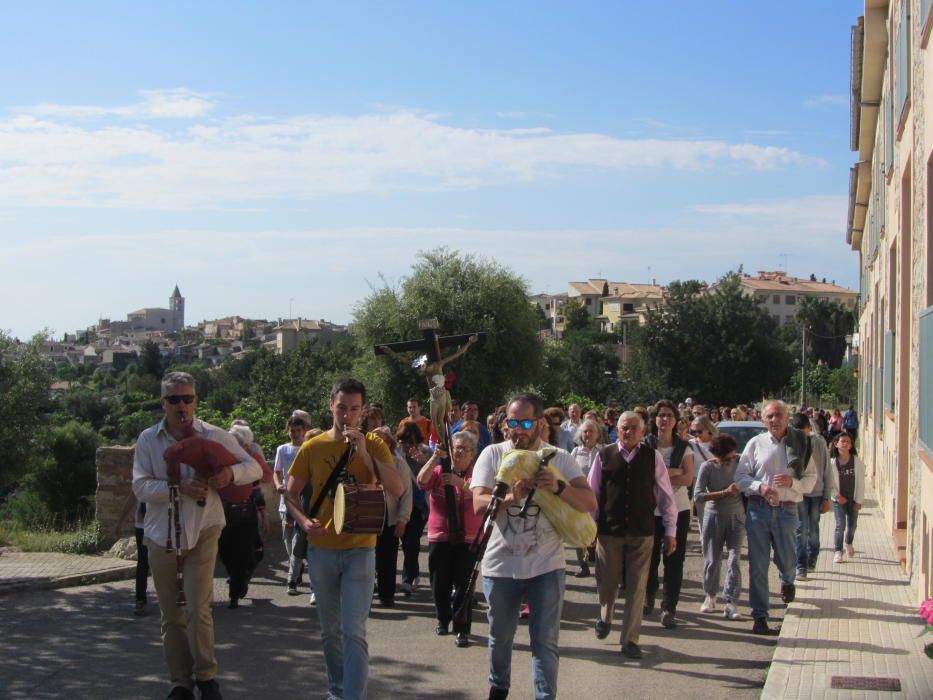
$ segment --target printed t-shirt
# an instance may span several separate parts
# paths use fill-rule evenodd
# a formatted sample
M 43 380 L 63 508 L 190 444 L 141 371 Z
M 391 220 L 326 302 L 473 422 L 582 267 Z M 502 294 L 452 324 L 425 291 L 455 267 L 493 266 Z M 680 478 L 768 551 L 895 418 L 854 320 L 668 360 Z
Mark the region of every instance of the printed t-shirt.
M 311 503 L 313 504 L 333 469 L 349 446 L 342 437 L 335 441 L 326 431 L 304 443 L 295 458 L 289 470 L 290 476 L 310 481 L 312 489 Z M 375 546 L 377 536 L 373 534 L 336 534 L 333 530 L 333 499 L 328 496 L 324 500 L 316 518 L 323 524 L 327 525 L 327 535 L 307 537 L 310 546 L 323 549 L 340 550 Z M 384 442 L 374 434 L 365 435 L 367 450 L 373 460 L 384 468 L 394 468 L 392 455 Z M 373 484 L 376 480 L 358 453 L 354 453 L 347 466 L 347 471 L 359 484 Z
M 539 507 L 530 508 L 526 518 L 518 516 L 522 504 L 514 504 L 509 508 L 500 507 L 483 561 L 483 576 L 528 579 L 565 567 L 564 548 L 562 540 Z M 471 489 L 483 487 L 493 489 L 500 464 L 505 453 L 513 449 L 511 440 L 486 447 L 479 456 L 473 470 Z M 559 449 L 550 463 L 561 475 L 561 479 L 567 482 L 584 475 L 573 459 L 565 450 Z

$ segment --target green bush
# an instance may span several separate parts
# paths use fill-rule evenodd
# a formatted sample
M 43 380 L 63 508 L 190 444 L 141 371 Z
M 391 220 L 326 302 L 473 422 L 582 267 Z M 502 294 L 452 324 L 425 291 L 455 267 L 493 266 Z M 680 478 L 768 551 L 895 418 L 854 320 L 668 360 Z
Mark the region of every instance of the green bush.
M 26 552 L 59 552 L 71 554 L 93 554 L 99 552 L 105 547 L 98 523 L 94 521 L 80 523 L 66 530 L 59 530 L 46 524 L 33 527 L 23 527 L 10 520 L 0 520 L 0 545 L 15 546 Z

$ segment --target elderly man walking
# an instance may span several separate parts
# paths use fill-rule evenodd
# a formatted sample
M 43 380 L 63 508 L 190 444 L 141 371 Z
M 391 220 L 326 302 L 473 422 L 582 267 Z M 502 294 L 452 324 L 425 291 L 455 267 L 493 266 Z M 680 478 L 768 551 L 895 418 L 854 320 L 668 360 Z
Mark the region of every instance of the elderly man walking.
M 195 418 L 197 398 L 194 378 L 188 373 L 171 372 L 162 379 L 160 403 L 165 415 L 162 421 L 142 432 L 136 443 L 133 470 L 133 491 L 138 500 L 147 504 L 144 529 L 152 573 L 162 615 L 161 629 L 164 655 L 173 688 L 167 698 L 174 700 L 193 699 L 196 685 L 203 700 L 222 698 L 216 677 L 218 668 L 215 655 L 212 609 L 214 572 L 220 535 L 225 523 L 224 509 L 217 491 L 233 483 L 240 485 L 250 483 L 262 477 L 262 469 L 230 433 Z M 170 488 L 164 452 L 191 432 L 222 445 L 239 461 L 206 480 L 202 479 L 186 464 L 180 466 L 179 505 L 172 523 L 169 519 Z M 171 527 L 182 560 L 184 593 L 187 599 L 185 607 L 179 606 L 176 552 L 165 549 Z
M 746 524 L 750 580 L 750 602 L 754 621 L 752 631 L 757 634 L 776 634 L 777 630 L 770 629 L 767 622 L 769 594 L 768 575 L 772 546 L 782 585 L 782 600 L 789 604 L 795 597 L 796 558 L 795 535 L 798 524 L 798 505 L 812 489 L 817 477 L 815 465 L 812 460 L 813 449 L 810 436 L 788 425 L 788 407 L 781 401 L 773 400 L 765 404 L 762 418 L 768 430 L 750 440 L 744 450 L 735 473 L 735 483 L 748 497 Z
M 660 512 L 664 530 L 663 551 L 667 557 L 677 549 L 676 535 L 678 512 L 667 468 L 662 454 L 642 441 L 645 430 L 644 420 L 637 412 L 625 411 L 616 425 L 620 440 L 603 448 L 597 456 L 588 476 L 588 483 L 597 497 L 599 508 L 595 515 L 597 521 L 596 574 L 601 614 L 594 627 L 598 640 L 608 636 L 621 575 L 624 569 L 626 599 L 620 643 L 623 656 L 633 659 L 643 658 L 638 644 L 648 577 L 655 537 L 655 506 Z

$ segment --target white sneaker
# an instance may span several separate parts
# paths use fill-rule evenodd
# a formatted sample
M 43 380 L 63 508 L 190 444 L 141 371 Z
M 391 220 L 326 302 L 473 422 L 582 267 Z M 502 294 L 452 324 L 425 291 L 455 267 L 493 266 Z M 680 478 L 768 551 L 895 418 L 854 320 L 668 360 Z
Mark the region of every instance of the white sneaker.
M 845 550 L 846 554 L 849 558 L 853 558 L 855 553 L 854 546 L 850 544 L 846 544 L 845 546 Z
M 309 598 L 309 605 L 316 605 L 316 596 L 314 592 L 312 591 Z
M 839 564 L 844 563 L 843 551 L 836 551 L 834 557 L 833 561 L 835 564 Z
M 742 615 L 738 612 L 734 603 L 730 602 L 725 605 L 724 612 L 724 618 L 728 620 L 738 620 L 742 619 Z
M 704 601 L 700 608 L 700 613 L 708 613 L 716 611 L 716 596 L 706 596 Z

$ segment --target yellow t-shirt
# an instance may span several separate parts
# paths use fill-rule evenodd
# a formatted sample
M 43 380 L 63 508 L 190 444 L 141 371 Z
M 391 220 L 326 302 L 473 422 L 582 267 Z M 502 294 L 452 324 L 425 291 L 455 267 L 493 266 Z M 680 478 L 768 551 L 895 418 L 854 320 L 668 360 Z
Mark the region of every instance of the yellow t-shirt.
M 348 447 L 344 439 L 334 440 L 326 431 L 304 443 L 297 454 L 289 470 L 289 475 L 310 482 L 312 489 L 311 503 L 313 504 L 333 469 Z M 330 523 L 327 534 L 322 536 L 309 536 L 308 541 L 312 546 L 324 549 L 340 550 L 364 547 L 375 547 L 377 536 L 372 534 L 336 534 L 333 530 L 333 499 L 326 497 L 316 517 L 323 525 Z M 393 459 L 387 445 L 373 433 L 366 435 L 366 449 L 376 464 L 393 465 Z M 347 466 L 347 471 L 361 484 L 375 484 L 375 478 L 358 453 L 354 453 Z

